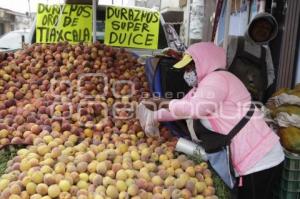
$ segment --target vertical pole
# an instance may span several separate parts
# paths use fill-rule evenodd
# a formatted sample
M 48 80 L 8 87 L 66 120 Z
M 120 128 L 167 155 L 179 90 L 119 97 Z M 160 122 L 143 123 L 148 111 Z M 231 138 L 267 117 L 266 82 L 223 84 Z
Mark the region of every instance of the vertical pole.
M 261 0 L 260 3 L 258 14 L 259 13 L 265 12 L 265 8 L 266 2 L 265 0 Z
M 251 15 L 251 8 L 253 1 L 248 1 L 247 4 L 247 11 L 246 11 L 248 14 L 247 21 L 248 19 L 247 23 L 249 24 L 251 20 L 252 16 Z
M 97 0 L 93 0 L 93 42 L 96 42 L 96 19 L 97 5 Z
M 28 8 L 30 14 L 31 12 L 30 0 L 28 0 Z
M 228 42 L 229 28 L 230 22 L 231 6 L 232 0 L 227 0 L 225 17 L 225 27 L 224 36 L 223 47 L 225 50 L 225 51 L 227 50 Z
M 22 43 L 21 47 L 22 45 L 22 48 L 24 48 L 25 40 L 25 36 L 23 34 L 21 37 Z
M 161 11 L 161 1 L 163 0 L 160 0 L 159 3 L 159 11 Z
M 28 10 L 29 16 L 28 14 L 29 18 L 29 25 L 31 28 L 32 23 L 31 20 L 32 22 L 31 17 L 31 11 L 30 0 L 28 0 Z
M 191 1 L 193 0 L 187 0 L 187 7 L 188 19 L 187 24 L 188 22 L 188 30 L 186 31 L 187 35 L 187 46 L 191 45 L 190 44 L 190 23 L 191 9 L 190 10 L 191 6 Z

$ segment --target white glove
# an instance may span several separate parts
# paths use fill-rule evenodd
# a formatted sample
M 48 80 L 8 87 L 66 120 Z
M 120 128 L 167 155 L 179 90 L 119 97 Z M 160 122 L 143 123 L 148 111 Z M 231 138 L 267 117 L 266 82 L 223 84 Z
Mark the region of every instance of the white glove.
M 158 122 L 154 120 L 154 112 L 148 109 L 144 104 L 140 103 L 137 108 L 137 116 L 140 122 L 141 126 L 144 130 L 146 135 L 149 137 L 159 137 L 159 124 Z

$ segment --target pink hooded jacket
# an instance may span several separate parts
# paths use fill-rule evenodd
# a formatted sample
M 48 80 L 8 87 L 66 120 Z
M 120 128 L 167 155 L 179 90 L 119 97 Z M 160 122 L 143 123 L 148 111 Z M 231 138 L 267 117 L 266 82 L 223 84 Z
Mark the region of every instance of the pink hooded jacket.
M 194 88 L 183 98 L 179 100 L 171 100 L 169 106 L 169 110 L 165 109 L 160 109 L 154 113 L 157 121 L 173 121 L 179 119 L 186 119 L 190 118 L 197 119 L 208 119 L 213 131 L 219 132 L 221 134 L 228 134 L 232 128 L 236 125 L 247 112 L 250 106 L 251 98 L 249 93 L 244 85 L 237 77 L 230 73 L 225 71 L 221 71 L 213 72 L 217 69 L 225 69 L 226 65 L 226 59 L 225 52 L 222 48 L 218 47 L 212 43 L 206 43 L 202 42 L 191 45 L 186 52 L 191 55 L 195 63 L 198 80 L 198 85 Z M 275 144 L 279 143 L 279 137 L 268 127 L 263 118 L 263 114 L 256 108 L 255 112 L 251 119 L 246 125 L 232 140 L 231 147 L 233 166 L 239 175 L 243 175 L 269 152 Z

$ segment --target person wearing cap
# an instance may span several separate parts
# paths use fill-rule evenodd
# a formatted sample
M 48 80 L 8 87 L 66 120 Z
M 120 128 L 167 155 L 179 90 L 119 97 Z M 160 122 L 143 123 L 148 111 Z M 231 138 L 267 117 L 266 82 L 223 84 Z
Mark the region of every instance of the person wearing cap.
M 189 119 L 198 120 L 202 124 L 203 128 L 220 135 L 227 135 L 249 111 L 251 102 L 251 97 L 249 92 L 240 80 L 233 74 L 225 70 L 226 66 L 226 57 L 224 49 L 221 48 L 212 43 L 200 42 L 191 45 L 186 51 L 181 61 L 174 65 L 175 68 L 185 68 L 184 79 L 191 89 L 182 99 L 164 100 L 150 100 L 143 102 L 138 106 L 137 115 L 146 134 L 153 137 L 159 136 L 159 122 L 172 121 L 183 119 Z M 278 137 L 263 119 L 263 115 L 258 108 L 255 107 L 252 116 L 246 124 L 231 141 L 230 146 L 232 165 L 234 169 L 236 178 L 238 177 L 239 186 L 237 190 L 238 198 L 243 199 L 268 199 L 272 198 L 272 190 L 275 182 L 279 180 L 281 168 L 280 163 L 284 160 L 284 155 Z M 189 125 L 190 133 L 196 134 L 196 139 L 201 132 Z M 153 111 L 147 108 L 150 103 L 157 105 L 158 109 Z

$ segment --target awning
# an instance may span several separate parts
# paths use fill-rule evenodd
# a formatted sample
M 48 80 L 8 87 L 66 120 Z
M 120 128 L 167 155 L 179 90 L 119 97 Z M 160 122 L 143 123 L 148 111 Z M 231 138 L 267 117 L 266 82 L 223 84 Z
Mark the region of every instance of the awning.
M 161 11 L 161 15 L 162 15 L 166 23 L 182 23 L 183 21 L 184 14 L 183 10 L 174 8 L 166 8 Z
M 65 0 L 65 3 L 68 4 L 87 4 L 92 5 L 92 0 Z M 98 0 L 97 0 L 97 4 L 98 4 Z

